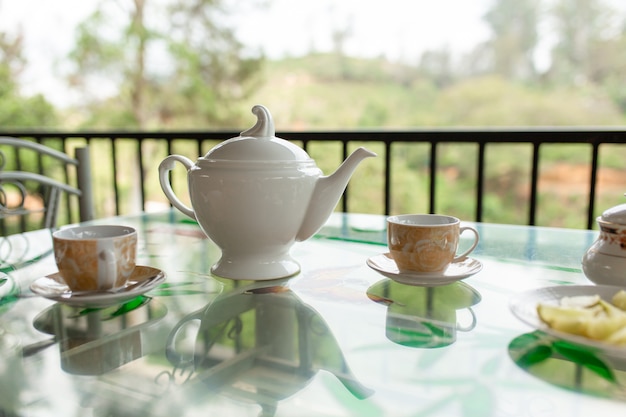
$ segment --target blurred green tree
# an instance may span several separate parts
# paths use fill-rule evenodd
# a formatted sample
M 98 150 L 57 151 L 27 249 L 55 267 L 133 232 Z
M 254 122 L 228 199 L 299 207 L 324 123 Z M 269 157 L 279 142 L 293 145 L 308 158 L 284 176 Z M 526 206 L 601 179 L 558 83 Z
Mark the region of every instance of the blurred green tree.
M 538 43 L 538 27 L 541 14 L 541 2 L 537 0 L 497 0 L 485 15 L 484 19 L 493 34 L 486 45 L 491 66 L 493 72 L 511 80 L 534 80 L 537 73 L 534 62 L 534 53 Z
M 617 57 L 624 57 L 624 50 L 618 49 L 620 44 L 614 44 L 619 37 L 620 22 L 614 20 L 619 15 L 601 0 L 559 0 L 554 6 L 551 13 L 555 23 L 555 31 L 558 40 L 552 51 L 552 63 L 550 71 L 550 78 L 553 82 L 568 85 L 580 85 L 591 82 L 599 83 L 606 75 L 606 67 Z
M 164 2 L 149 0 L 127 0 L 116 2 L 101 1 L 93 14 L 78 27 L 75 47 L 69 57 L 75 66 L 69 78 L 70 85 L 82 90 L 92 115 L 84 124 L 89 126 L 136 128 L 140 129 L 186 127 L 227 127 L 238 125 L 242 114 L 238 106 L 259 84 L 259 70 L 263 61 L 262 54 L 247 50 L 235 37 L 233 29 L 228 26 L 228 8 L 224 0 L 171 0 Z M 101 87 L 108 84 L 110 88 L 108 92 Z
M 22 53 L 23 39 L 21 33 L 13 37 L 6 33 L 0 33 L 0 127 L 39 127 L 44 126 L 53 127 L 56 123 L 55 111 L 52 105 L 46 101 L 42 95 L 27 97 L 22 94 L 19 87 L 19 78 L 27 63 Z
M 626 18 L 602 0 L 580 0 L 575 2 L 561 0 L 555 4 L 552 13 L 556 27 L 557 42 L 552 51 L 552 63 L 547 78 L 553 86 L 581 88 L 585 91 L 590 85 L 600 87 L 622 112 L 626 114 Z

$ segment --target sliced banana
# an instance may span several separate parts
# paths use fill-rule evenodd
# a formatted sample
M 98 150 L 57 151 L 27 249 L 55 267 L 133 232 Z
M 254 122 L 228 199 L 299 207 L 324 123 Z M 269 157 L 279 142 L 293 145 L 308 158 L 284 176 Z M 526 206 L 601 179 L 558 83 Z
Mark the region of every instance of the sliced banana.
M 560 301 L 560 305 L 564 307 L 574 307 L 585 308 L 593 306 L 599 303 L 602 298 L 597 294 L 595 295 L 588 295 L 568 297 L 563 297 Z
M 560 300 L 558 305 L 543 303 L 537 304 L 537 312 L 541 320 L 553 329 L 571 334 L 577 335 L 618 345 L 626 345 L 626 291 L 622 290 L 615 294 L 610 303 L 602 299 L 599 295 L 564 297 Z
M 611 301 L 611 303 L 617 307 L 622 310 L 626 310 L 626 291 L 622 290 L 619 290 L 613 297 Z

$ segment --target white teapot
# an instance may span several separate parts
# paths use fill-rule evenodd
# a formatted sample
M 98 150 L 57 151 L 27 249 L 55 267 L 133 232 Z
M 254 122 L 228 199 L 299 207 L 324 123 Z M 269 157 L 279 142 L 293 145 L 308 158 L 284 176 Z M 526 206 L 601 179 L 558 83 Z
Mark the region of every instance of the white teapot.
M 276 137 L 271 115 L 265 107 L 257 105 L 251 110 L 257 117 L 257 123 L 250 129 L 217 145 L 195 163 L 185 156 L 171 155 L 164 159 L 159 166 L 159 178 L 162 189 L 174 207 L 197 221 L 204 232 L 222 251 L 221 259 L 211 268 L 213 274 L 224 278 L 255 280 L 284 278 L 298 273 L 301 267 L 288 253 L 294 242 L 306 240 L 321 228 L 337 204 L 354 170 L 363 159 L 377 155 L 363 148 L 356 149 L 331 176 L 325 176 L 305 151 L 292 143 Z M 181 202 L 172 189 L 168 176 L 177 160 L 188 169 L 188 185 L 192 209 Z
M 593 282 L 597 284 L 608 285 L 617 285 L 622 286 L 626 284 L 626 204 L 622 204 L 609 209 L 596 219 L 598 225 L 600 229 L 600 233 L 597 239 L 587 251 L 584 255 L 582 261 L 582 269 L 586 276 Z

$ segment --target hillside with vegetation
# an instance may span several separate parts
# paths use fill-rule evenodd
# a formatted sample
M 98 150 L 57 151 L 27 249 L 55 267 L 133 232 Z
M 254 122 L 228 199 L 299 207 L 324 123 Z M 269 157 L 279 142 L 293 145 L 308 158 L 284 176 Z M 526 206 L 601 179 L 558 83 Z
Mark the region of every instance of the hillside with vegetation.
M 478 74 L 441 85 L 417 66 L 390 62 L 385 59 L 362 59 L 332 54 L 312 54 L 302 57 L 266 62 L 263 71 L 264 83 L 248 102 L 259 102 L 271 109 L 279 129 L 289 130 L 352 129 L 402 129 L 440 127 L 597 126 L 621 126 L 626 124 L 626 115 L 604 89 L 592 84 L 581 86 L 554 86 L 513 81 L 497 74 Z

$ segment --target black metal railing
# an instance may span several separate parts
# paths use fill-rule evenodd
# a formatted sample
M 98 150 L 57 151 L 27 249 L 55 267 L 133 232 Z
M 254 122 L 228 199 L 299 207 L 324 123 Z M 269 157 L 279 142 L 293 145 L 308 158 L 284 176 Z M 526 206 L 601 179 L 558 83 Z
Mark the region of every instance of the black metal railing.
M 378 143 L 383 147 L 384 190 L 383 215 L 391 212 L 392 174 L 394 168 L 393 147 L 399 144 L 424 144 L 429 146 L 428 174 L 429 193 L 428 208 L 429 212 L 436 212 L 438 205 L 437 199 L 439 150 L 443 144 L 472 144 L 477 146 L 475 165 L 476 169 L 475 206 L 475 221 L 484 221 L 486 151 L 492 144 L 526 144 L 532 147 L 532 156 L 529 162 L 530 176 L 528 210 L 526 224 L 533 225 L 537 223 L 537 206 L 539 187 L 540 150 L 544 145 L 567 144 L 588 145 L 589 161 L 589 180 L 585 228 L 590 228 L 594 225 L 599 163 L 599 150 L 602 145 L 613 144 L 626 144 L 626 128 L 523 128 L 517 129 L 426 129 L 399 131 L 390 130 L 372 131 L 343 131 L 277 132 L 277 136 L 297 142 L 306 150 L 314 142 L 338 142 L 342 144 L 342 159 L 346 158 L 352 145 L 357 144 Z M 111 185 L 114 198 L 114 213 L 105 214 L 125 214 L 129 210 L 122 208 L 118 176 L 119 167 L 116 163 L 121 151 L 120 142 L 127 145 L 123 152 L 129 152 L 128 142 L 139 168 L 135 184 L 139 191 L 139 205 L 141 209 L 146 209 L 146 183 L 153 167 L 146 167 L 145 142 L 153 143 L 162 150 L 158 158 L 174 153 L 174 143 L 192 143 L 195 155 L 203 155 L 206 151 L 207 142 L 216 142 L 236 136 L 238 132 L 228 131 L 202 132 L 198 131 L 172 132 L 131 132 L 115 131 L 83 132 L 1 131 L 0 135 L 18 137 L 42 142 L 57 141 L 65 152 L 72 143 L 99 144 L 106 143 L 111 155 Z M 342 200 L 342 211 L 350 212 L 350 202 L 346 194 Z M 102 164 L 104 160 L 92 152 L 92 165 Z

